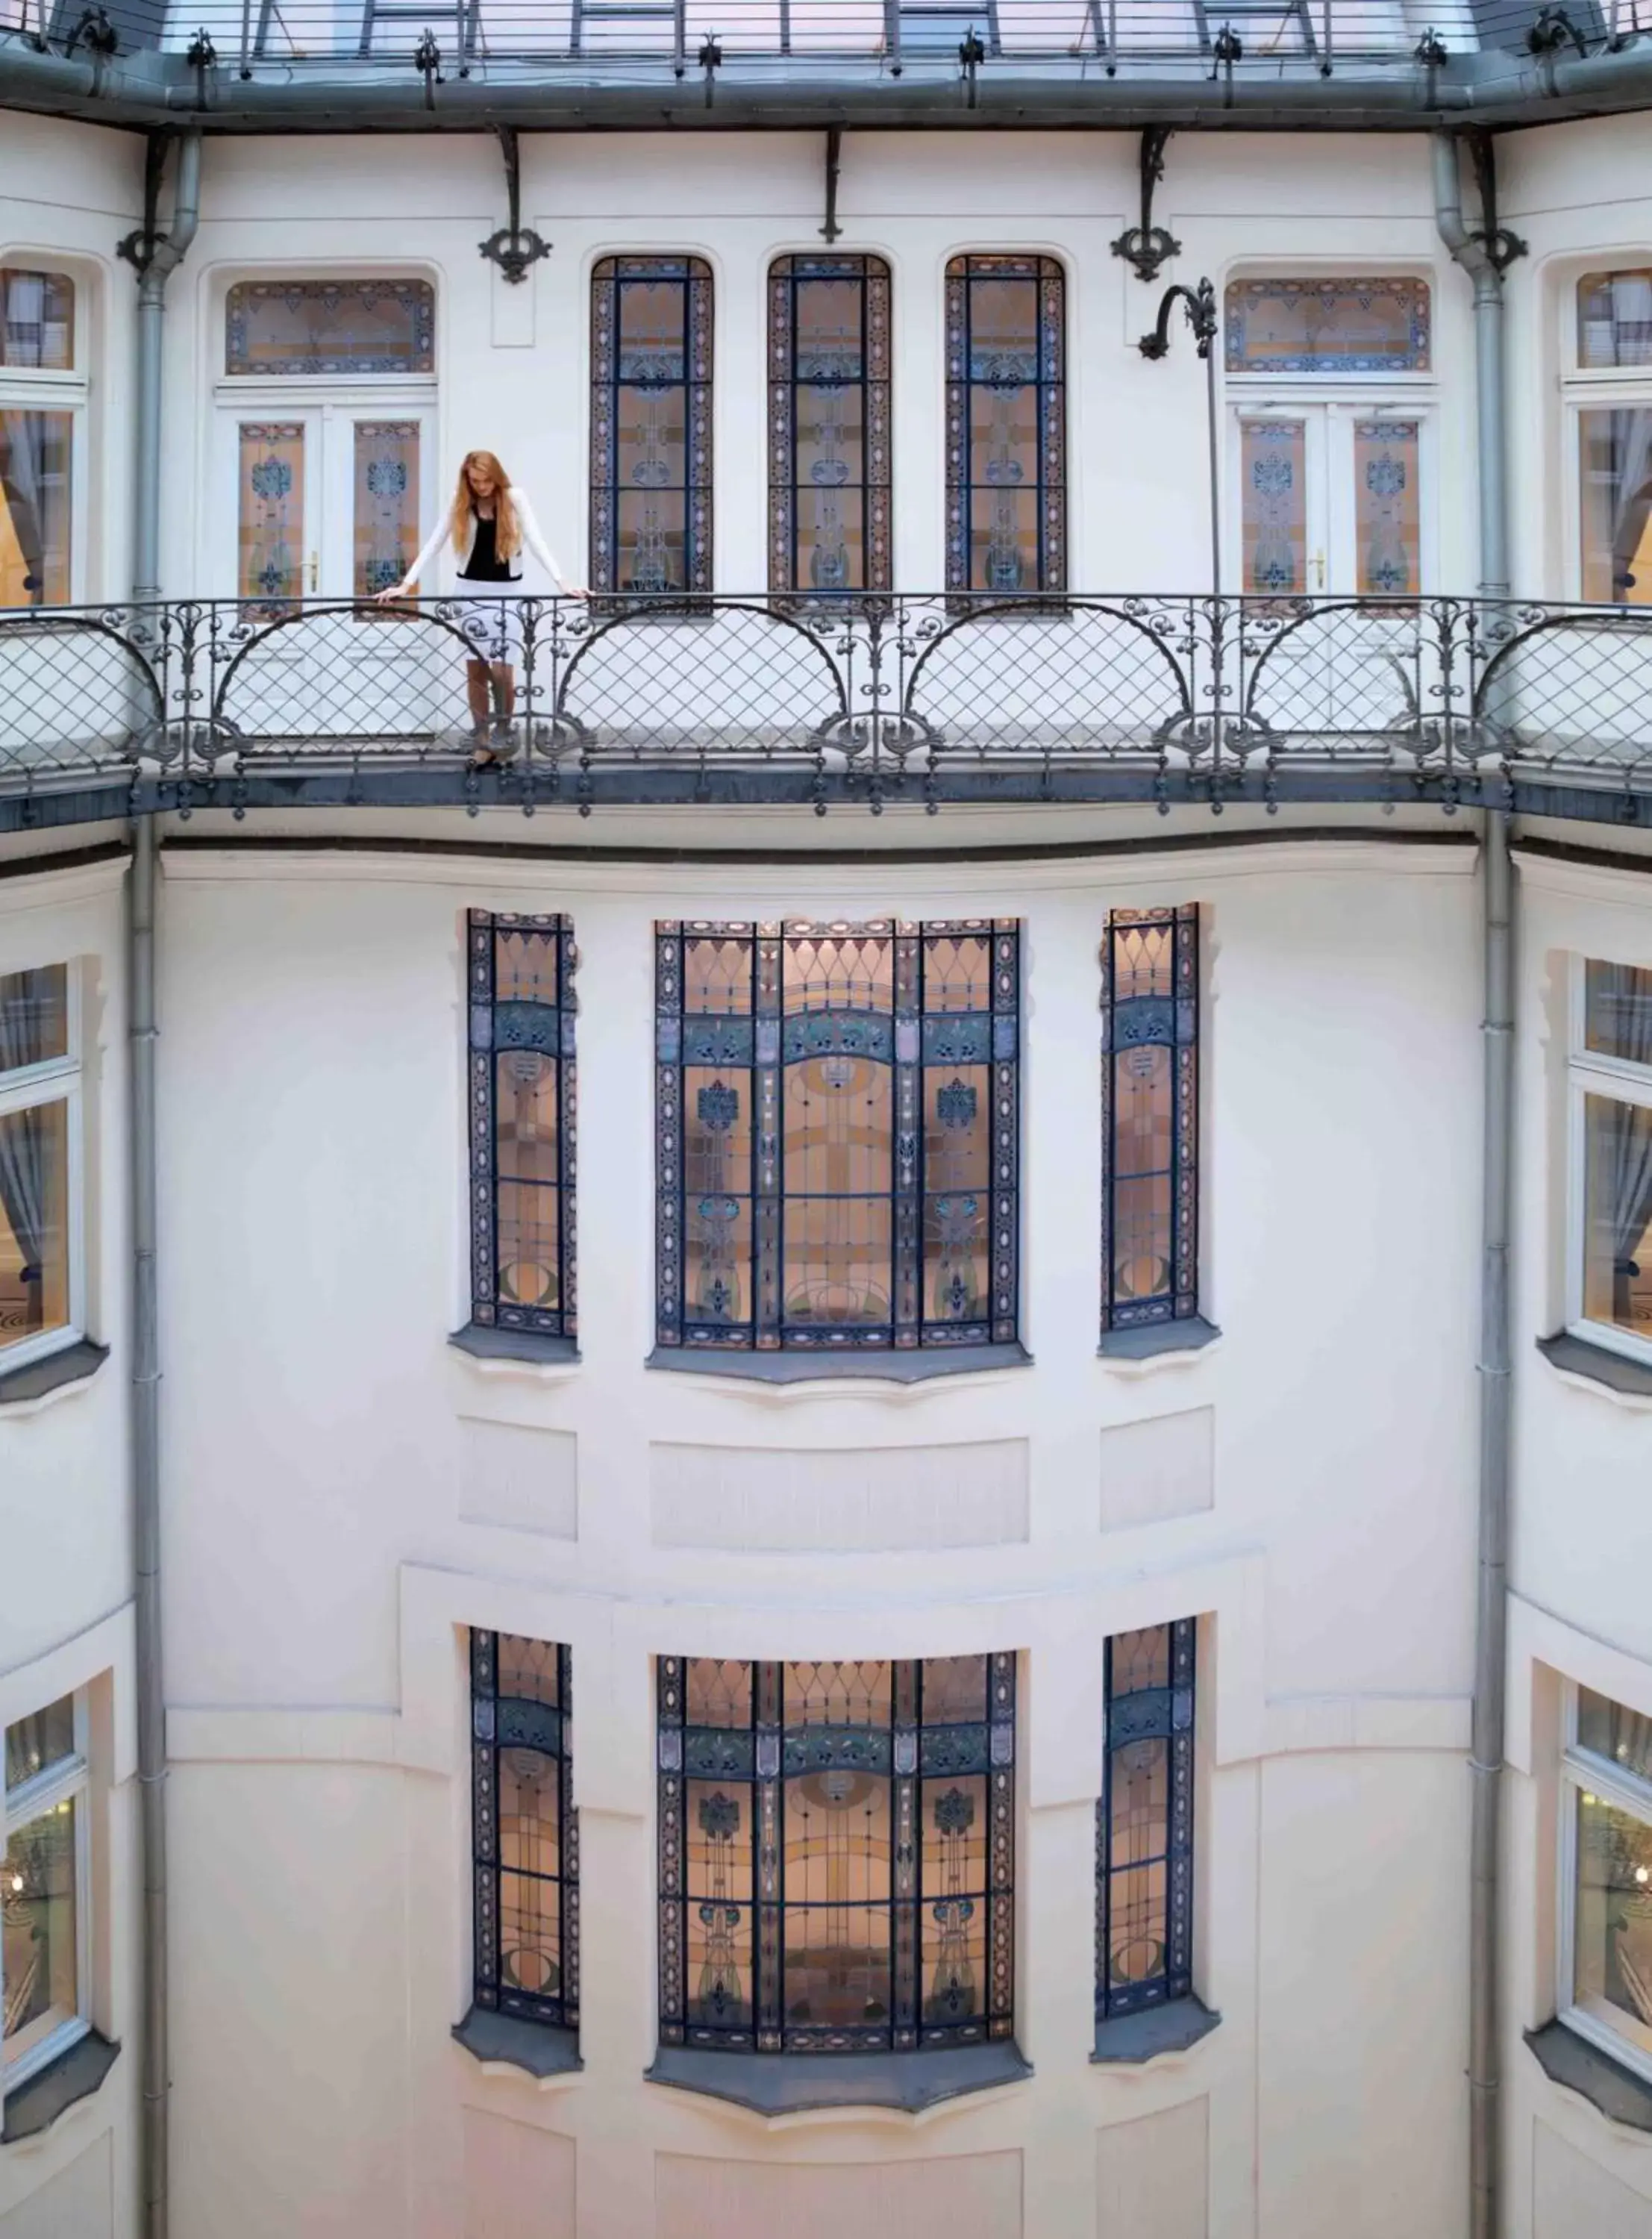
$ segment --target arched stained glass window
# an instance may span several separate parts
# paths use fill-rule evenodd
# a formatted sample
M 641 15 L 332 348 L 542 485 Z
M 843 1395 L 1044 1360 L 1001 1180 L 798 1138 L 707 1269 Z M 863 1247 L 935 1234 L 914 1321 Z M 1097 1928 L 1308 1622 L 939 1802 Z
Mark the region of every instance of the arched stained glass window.
M 1183 1619 L 1117 1636 L 1105 1643 L 1104 1789 L 1098 1812 L 1096 2017 L 1098 2023 L 1189 1995 L 1191 1990 L 1196 1621 Z
M 600 260 L 593 273 L 593 394 L 591 427 L 591 572 L 594 591 L 668 595 L 712 589 L 712 434 L 713 281 L 709 266 L 694 257 L 618 256 Z
M 661 2043 L 761 2052 L 853 2052 L 1006 2040 L 1013 2031 L 1015 1662 L 1009 1652 L 930 1660 L 753 1663 L 662 1657 L 658 1665 Z
M 579 2019 L 578 1843 L 572 1783 L 570 1654 L 567 1647 L 504 1633 L 473 1630 L 470 1636 L 473 1750 L 473 1837 L 474 1867 L 474 2005 L 518 2019 L 575 2028 Z
M 769 283 L 770 589 L 776 593 L 856 593 L 891 588 L 890 274 L 883 259 L 865 255 L 784 256 L 771 265 Z
M 928 923 L 668 923 L 657 927 L 657 1040 L 660 1160 L 658 1339 L 660 1345 L 827 1351 L 1013 1343 L 1017 1334 L 1018 928 L 1015 920 Z
M 574 1204 L 575 1119 L 574 952 L 571 921 L 564 916 L 522 916 L 473 910 L 468 926 L 472 1296 L 472 1325 L 571 1339 L 576 1333 Z
M 1064 273 L 1056 259 L 1038 256 L 971 255 L 952 259 L 946 272 L 946 563 L 948 591 L 1005 595 L 1062 592 L 1066 587 Z
M 1198 906 L 1171 908 L 1111 911 L 1102 947 L 1103 1332 L 1196 1317 L 1198 1308 Z

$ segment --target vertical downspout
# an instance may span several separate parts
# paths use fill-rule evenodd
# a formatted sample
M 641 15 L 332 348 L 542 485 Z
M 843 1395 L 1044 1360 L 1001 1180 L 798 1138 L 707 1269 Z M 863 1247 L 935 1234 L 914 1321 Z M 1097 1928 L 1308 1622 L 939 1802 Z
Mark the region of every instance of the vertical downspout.
M 129 906 L 128 993 L 130 1050 L 130 1190 L 133 1249 L 131 1459 L 135 1569 L 136 1696 L 143 1885 L 141 2157 L 144 2239 L 165 2239 L 169 2222 L 167 1860 L 164 1798 L 165 1748 L 160 1564 L 159 1389 L 155 921 L 157 848 L 153 813 L 135 817 Z M 191 130 L 181 143 L 171 230 L 155 239 L 139 279 L 136 382 L 137 415 L 133 575 L 135 601 L 159 599 L 162 362 L 165 284 L 193 241 L 198 218 L 201 135 Z
M 1513 1123 L 1513 887 L 1508 810 L 1490 807 L 1484 814 L 1482 874 L 1483 915 L 1483 1116 L 1477 1595 L 1471 1746 L 1470 2098 L 1470 2239 L 1497 2239 L 1502 2222 L 1499 2177 L 1499 1828 L 1505 1710 L 1506 1558 L 1509 1501 L 1511 1386 L 1509 1286 Z M 1463 219 L 1456 144 L 1441 133 L 1433 142 L 1436 217 L 1441 238 L 1473 281 L 1476 365 L 1481 598 L 1509 596 L 1502 276 L 1484 239 L 1470 236 Z

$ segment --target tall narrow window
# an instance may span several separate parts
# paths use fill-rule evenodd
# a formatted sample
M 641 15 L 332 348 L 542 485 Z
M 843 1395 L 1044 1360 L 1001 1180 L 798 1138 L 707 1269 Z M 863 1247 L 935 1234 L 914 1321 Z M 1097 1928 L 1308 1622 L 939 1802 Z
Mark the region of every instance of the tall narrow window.
M 657 1042 L 659 1114 L 659 1342 L 665 1346 L 840 1351 L 1013 1343 L 1017 1334 L 1018 931 L 1016 920 L 961 920 L 918 925 L 665 923 L 657 927 Z
M 67 965 L 58 964 L 0 977 L 0 1372 L 74 1342 L 82 1331 L 79 1027 L 76 976 Z
M 946 357 L 947 589 L 1005 597 L 1036 592 L 1060 593 L 1066 585 L 1064 275 L 1058 262 L 1045 256 L 972 255 L 952 259 L 946 273 Z
M 578 1864 L 577 1819 L 573 1803 L 570 1654 L 567 1647 L 505 1633 L 474 1630 L 470 1635 L 473 1750 L 473 1827 L 474 1871 L 474 2005 L 521 2020 L 576 2028 L 579 2016 Z
M 1652 2078 L 1652 1718 L 1583 1687 L 1568 1689 L 1561 1790 L 1562 1859 L 1557 2003 L 1560 2019 L 1643 2076 Z
M 851 593 L 886 590 L 891 587 L 890 275 L 884 260 L 872 256 L 784 256 L 771 265 L 769 288 L 770 441 L 770 589 L 776 593 Z
M 468 918 L 472 1319 L 474 1325 L 571 1339 L 576 1333 L 574 1198 L 575 1120 L 574 950 L 570 920 L 562 916 L 522 916 L 473 910 Z
M 1578 960 L 1573 1004 L 1571 1079 L 1572 1207 L 1568 1322 L 1576 1334 L 1639 1359 L 1652 1360 L 1652 969 L 1602 960 Z
M 599 261 L 593 274 L 593 395 L 591 425 L 591 571 L 595 591 L 667 595 L 707 591 L 712 588 L 712 419 L 713 285 L 710 268 L 697 257 L 620 256 Z
M 74 281 L 60 272 L 0 264 L 0 608 L 68 603 L 74 596 L 75 491 L 83 441 L 87 384 Z
M 1098 2023 L 1187 1996 L 1191 1990 L 1196 1621 L 1185 1618 L 1117 1636 L 1105 1644 L 1103 1795 L 1098 1810 L 1096 2016 Z
M 20 2084 L 85 2035 L 90 2025 L 90 1933 L 87 1711 L 84 1698 L 69 1695 L 5 1729 L 3 1860 L 0 1860 L 0 1993 L 4 2031 L 0 2041 L 0 2093 Z
M 1111 912 L 1102 948 L 1103 1228 L 1103 1332 L 1198 1316 L 1198 914 L 1197 904 L 1171 908 Z
M 1013 2034 L 1015 1656 L 998 1654 L 927 1660 L 760 1663 L 661 1658 L 659 1665 L 660 2033 L 664 2044 L 764 2052 L 850 2052 L 985 2043 Z

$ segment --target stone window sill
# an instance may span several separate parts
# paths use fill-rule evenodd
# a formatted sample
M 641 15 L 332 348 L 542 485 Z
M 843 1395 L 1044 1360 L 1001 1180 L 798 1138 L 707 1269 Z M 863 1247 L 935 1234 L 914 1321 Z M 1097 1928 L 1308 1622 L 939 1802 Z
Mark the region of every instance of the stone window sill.
M 1107 1332 L 1098 1345 L 1098 1356 L 1111 1366 L 1130 1372 L 1144 1371 L 1148 1365 L 1159 1365 L 1191 1361 L 1221 1337 L 1221 1330 L 1199 1315 Z
M 448 1342 L 453 1347 L 484 1365 L 503 1363 L 535 1369 L 569 1369 L 578 1365 L 581 1359 L 576 1339 L 482 1325 L 471 1322 L 449 1335 Z
M 1652 1405 L 1652 1365 L 1565 1331 L 1536 1340 L 1538 1351 L 1564 1378 L 1586 1382 L 1631 1405 Z
M 772 2055 L 675 2047 L 660 2049 L 646 2081 L 733 2103 L 766 2117 L 826 2109 L 888 2109 L 915 2115 L 955 2097 L 1024 2081 L 1034 2072 L 1012 2041 L 893 2053 Z
M 1097 2022 L 1094 2050 L 1090 2056 L 1093 2065 L 1143 2065 L 1164 2055 L 1186 2051 L 1220 2025 L 1221 2015 L 1207 2008 L 1197 1996 L 1190 1995 L 1131 2014 Z
M 1536 2031 L 1526 2032 L 1525 2042 L 1550 2080 L 1582 2095 L 1611 2122 L 1643 2132 L 1652 2132 L 1652 2084 L 1556 2018 Z
M 824 1352 L 659 1346 L 647 1358 L 647 1368 L 777 1385 L 857 1380 L 907 1385 L 942 1378 L 1031 1366 L 1032 1357 L 1019 1342 L 964 1347 Z
M 72 2107 L 97 2091 L 119 2056 L 120 2047 L 93 2030 L 89 2030 L 54 2060 L 6 2095 L 3 2104 L 3 2126 L 0 2128 L 0 2145 L 9 2145 L 44 2134 Z
M 37 1402 L 68 1386 L 90 1381 L 109 1357 L 109 1348 L 83 1338 L 61 1346 L 58 1350 L 13 1368 L 0 1367 L 0 1409 Z
M 534 2023 L 473 2005 L 462 2021 L 453 2027 L 451 2034 L 485 2069 L 505 2064 L 517 2069 L 541 2082 L 577 2074 L 584 2069 L 575 2030 L 545 2023 Z

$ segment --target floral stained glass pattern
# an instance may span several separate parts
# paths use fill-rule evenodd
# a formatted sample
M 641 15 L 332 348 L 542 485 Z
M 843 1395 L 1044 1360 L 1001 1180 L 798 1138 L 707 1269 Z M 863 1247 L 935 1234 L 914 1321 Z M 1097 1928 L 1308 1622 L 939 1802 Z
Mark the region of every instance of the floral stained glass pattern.
M 416 421 L 357 421 L 354 428 L 354 528 L 353 589 L 357 597 L 370 598 L 400 582 L 410 568 L 418 551 L 420 509 L 420 427 Z
M 820 256 L 782 257 L 770 269 L 769 290 L 770 501 L 770 588 L 776 593 L 847 593 L 888 589 L 891 584 L 890 276 L 884 260 L 868 256 Z
M 304 424 L 301 422 L 242 422 L 239 427 L 239 509 L 237 589 L 242 598 L 275 601 L 296 599 L 302 591 L 306 455 Z
M 1225 365 L 1229 373 L 1353 374 L 1426 372 L 1430 365 L 1430 295 L 1426 280 L 1400 276 L 1322 277 L 1252 277 L 1230 282 L 1224 309 Z
M 1306 425 L 1301 419 L 1244 418 L 1241 429 L 1243 588 L 1248 592 L 1271 595 L 1297 594 L 1307 587 Z
M 591 430 L 591 543 L 593 588 L 658 596 L 712 588 L 712 277 L 709 267 L 698 258 L 628 256 L 602 259 L 593 274 L 593 394 Z
M 1105 1644 L 1104 1780 L 1097 1826 L 1097 1949 L 1096 2019 L 1100 2022 L 1186 1996 L 1191 1990 L 1193 1768 L 1196 1623 L 1185 1618 L 1115 1637 Z
M 1015 1657 L 999 1653 L 914 1662 L 872 1659 L 749 1664 L 663 1657 L 658 1667 L 661 2042 L 755 2052 L 845 2053 L 990 2042 L 1012 2034 Z
M 1357 591 L 1362 596 L 1413 595 L 1419 590 L 1421 522 L 1418 461 L 1420 422 L 1385 417 L 1356 420 L 1353 429 Z
M 1052 257 L 984 255 L 952 259 L 946 274 L 946 563 L 948 591 L 1005 597 L 1065 588 L 1065 276 Z
M 1171 909 L 1111 912 L 1102 952 L 1103 1193 L 1103 1332 L 1181 1319 L 1198 1314 L 1198 913 L 1196 904 Z
M 226 373 L 267 378 L 431 374 L 435 369 L 435 291 L 426 280 L 385 278 L 245 282 L 229 289 L 226 309 Z
M 473 1757 L 473 1837 L 474 1885 L 474 2003 L 514 2018 L 574 2028 L 579 2020 L 579 1881 L 577 1820 L 573 1800 L 571 1658 L 567 1647 L 504 1633 L 473 1630 L 470 1636 Z

